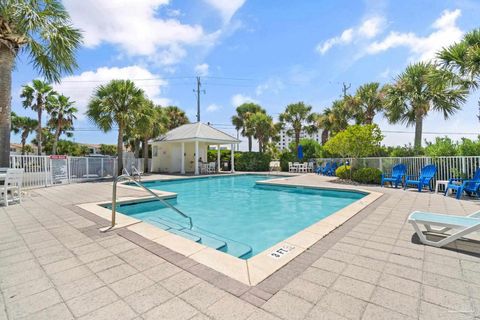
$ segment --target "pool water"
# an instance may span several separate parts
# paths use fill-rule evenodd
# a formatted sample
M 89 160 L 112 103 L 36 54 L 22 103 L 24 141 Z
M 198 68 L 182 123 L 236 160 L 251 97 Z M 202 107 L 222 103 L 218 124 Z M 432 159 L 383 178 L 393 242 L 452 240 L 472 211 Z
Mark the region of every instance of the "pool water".
M 366 195 L 359 192 L 291 187 L 256 185 L 257 181 L 273 179 L 279 176 L 259 175 L 234 175 L 228 176 L 161 181 L 143 182 L 147 188 L 178 193 L 177 200 L 168 200 L 185 214 L 190 215 L 197 230 L 209 232 L 216 239 L 226 239 L 230 241 L 229 247 L 233 250 L 223 247 L 221 250 L 243 258 L 251 257 L 356 201 Z M 150 201 L 119 205 L 118 211 L 141 220 L 155 223 L 155 218 L 160 218 L 160 225 L 181 225 L 187 229 L 188 221 L 177 214 L 171 209 L 163 205 L 158 201 Z M 252 248 L 250 252 L 241 254 L 233 248 L 237 246 L 246 245 Z

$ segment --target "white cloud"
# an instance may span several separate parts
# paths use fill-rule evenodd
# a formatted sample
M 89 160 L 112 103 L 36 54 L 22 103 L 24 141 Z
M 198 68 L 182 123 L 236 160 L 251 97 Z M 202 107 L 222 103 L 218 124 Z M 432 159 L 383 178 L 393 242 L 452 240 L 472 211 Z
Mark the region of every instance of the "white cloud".
M 258 101 L 248 96 L 241 94 L 236 94 L 231 98 L 231 102 L 234 107 L 238 107 L 240 105 L 244 103 L 250 102 L 254 103 L 258 103 Z
M 209 72 L 209 65 L 207 63 L 203 63 L 203 64 L 196 65 L 194 69 L 196 74 L 199 76 L 207 76 Z
M 242 7 L 246 0 L 203 0 L 206 2 L 218 11 L 222 17 L 224 23 L 228 23 L 236 12 Z
M 349 44 L 360 39 L 370 39 L 376 36 L 383 31 L 385 24 L 385 19 L 379 16 L 375 16 L 370 18 L 363 21 L 361 25 L 344 30 L 340 35 L 329 39 L 317 45 L 316 50 L 319 53 L 323 55 L 328 51 L 334 46 L 339 45 L 344 45 Z
M 64 4 L 69 12 L 75 25 L 84 31 L 84 42 L 85 46 L 92 48 L 104 43 L 109 43 L 117 46 L 123 51 L 132 56 L 148 56 L 153 55 L 159 50 L 167 50 L 161 52 L 159 61 L 164 61 L 168 64 L 178 60 L 178 56 L 182 57 L 186 54 L 180 50 L 182 45 L 192 45 L 200 43 L 208 37 L 201 26 L 185 24 L 172 17 L 165 19 L 160 18 L 157 13 L 159 8 L 168 4 L 170 0 L 118 0 L 114 1 L 106 0 L 64 0 Z
M 106 67 L 97 68 L 97 70 L 84 72 L 79 75 L 70 76 L 63 78 L 61 83 L 54 85 L 54 89 L 58 92 L 70 97 L 72 101 L 76 101 L 75 106 L 79 109 L 78 118 L 83 118 L 90 98 L 94 92 L 95 88 L 114 79 L 156 79 L 154 80 L 134 80 L 137 86 L 143 89 L 150 99 L 156 103 L 162 105 L 166 105 L 171 101 L 161 96 L 161 88 L 167 85 L 167 81 L 162 79 L 157 75 L 144 68 L 135 65 L 121 68 L 115 67 L 110 68 Z
M 220 106 L 216 104 L 210 104 L 206 109 L 207 112 L 213 112 L 217 111 L 221 109 L 221 106 Z
M 266 92 L 271 92 L 275 94 L 278 94 L 285 87 L 283 82 L 281 79 L 274 77 L 276 78 L 269 78 L 268 80 L 261 84 L 256 87 L 256 96 L 261 95 L 265 93 Z
M 435 57 L 436 52 L 443 47 L 461 39 L 463 35 L 463 31 L 457 26 L 456 22 L 462 12 L 458 9 L 451 11 L 447 10 L 443 11 L 441 16 L 432 24 L 433 32 L 426 36 L 419 36 L 412 32 L 404 33 L 393 31 L 381 41 L 375 41 L 368 46 L 366 53 L 371 54 L 375 54 L 386 51 L 392 48 L 401 47 L 407 47 L 412 55 L 410 59 L 417 60 L 430 60 Z

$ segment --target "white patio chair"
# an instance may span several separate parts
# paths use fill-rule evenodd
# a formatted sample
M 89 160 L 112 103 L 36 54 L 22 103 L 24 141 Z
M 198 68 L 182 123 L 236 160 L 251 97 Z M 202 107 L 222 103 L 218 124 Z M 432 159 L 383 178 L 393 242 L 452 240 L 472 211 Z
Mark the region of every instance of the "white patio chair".
M 312 162 L 310 162 L 308 163 L 307 172 L 313 172 L 314 168 L 314 163 Z
M 301 173 L 306 173 L 308 168 L 308 167 L 307 163 L 301 163 L 300 165 L 299 163 L 298 172 Z
M 291 162 L 288 163 L 289 172 L 294 172 L 294 170 L 293 163 Z
M 209 162 L 208 165 L 207 169 L 207 173 L 215 173 L 216 171 L 216 163 L 214 162 Z
M 17 201 L 21 204 L 21 195 L 23 179 L 24 169 L 8 169 L 6 175 L 5 181 L 3 186 L 0 186 L 0 198 L 2 203 L 6 206 L 8 206 L 9 202 L 13 202 Z

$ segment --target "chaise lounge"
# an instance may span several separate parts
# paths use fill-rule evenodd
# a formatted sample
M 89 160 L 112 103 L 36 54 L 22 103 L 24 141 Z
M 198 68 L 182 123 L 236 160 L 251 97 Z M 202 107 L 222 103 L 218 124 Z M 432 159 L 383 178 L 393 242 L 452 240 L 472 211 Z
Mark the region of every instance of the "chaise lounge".
M 408 222 L 410 222 L 415 230 L 419 238 L 422 243 L 436 247 L 442 247 L 464 236 L 477 231 L 480 230 L 480 210 L 467 216 L 460 216 L 448 215 L 415 211 L 408 216 Z M 419 225 L 424 225 L 428 233 L 429 232 L 446 235 L 446 237 L 438 241 L 428 240 L 423 232 L 420 230 Z M 452 234 L 446 234 L 446 232 L 453 229 L 457 231 Z M 434 229 L 432 226 L 440 227 L 440 229 Z

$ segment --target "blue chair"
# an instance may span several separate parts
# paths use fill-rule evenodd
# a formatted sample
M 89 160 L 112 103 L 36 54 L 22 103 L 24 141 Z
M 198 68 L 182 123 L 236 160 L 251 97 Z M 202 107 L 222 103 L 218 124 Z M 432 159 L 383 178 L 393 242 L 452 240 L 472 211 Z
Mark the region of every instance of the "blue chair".
M 338 168 L 338 163 L 336 162 L 334 162 L 331 166 L 329 170 L 326 173 L 326 175 L 331 176 L 335 176 L 336 169 Z
M 330 165 L 331 167 L 331 162 L 329 161 L 323 166 L 318 166 L 315 171 L 316 174 L 323 174 L 324 170 L 326 170 Z
M 382 173 L 381 180 L 381 186 L 383 187 L 385 183 L 386 182 L 390 182 L 391 186 L 397 188 L 398 188 L 398 184 L 401 183 L 403 188 L 404 184 L 403 183 L 403 178 L 406 174 L 407 169 L 406 165 L 402 164 L 396 164 L 392 169 L 392 171 L 390 175 L 385 175 L 387 174 Z
M 475 173 L 472 179 L 468 180 L 463 179 L 459 178 L 454 178 L 450 179 L 444 194 L 447 195 L 449 190 L 452 190 L 456 192 L 456 199 L 460 199 L 464 191 L 468 196 L 476 195 L 480 198 L 480 168 L 478 168 Z
M 408 185 L 414 185 L 418 187 L 418 191 L 420 192 L 422 191 L 424 187 L 428 187 L 430 191 L 433 191 L 431 186 L 430 183 L 431 181 L 434 177 L 436 173 L 437 169 L 435 165 L 428 165 L 424 167 L 421 170 L 420 174 L 417 179 L 414 179 L 415 176 L 407 176 L 404 187 L 404 189 L 406 189 Z

